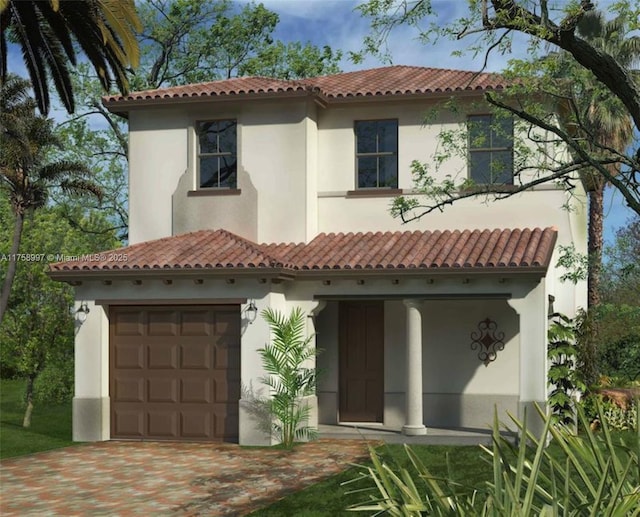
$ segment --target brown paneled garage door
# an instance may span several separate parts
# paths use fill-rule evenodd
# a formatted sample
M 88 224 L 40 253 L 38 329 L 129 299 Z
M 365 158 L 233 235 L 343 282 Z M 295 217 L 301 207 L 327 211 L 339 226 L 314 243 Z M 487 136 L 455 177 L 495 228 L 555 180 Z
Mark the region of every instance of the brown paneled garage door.
M 126 439 L 213 441 L 238 441 L 238 403 L 240 396 L 240 311 L 238 305 L 213 305 L 209 306 L 150 306 L 112 307 L 110 311 L 110 356 L 111 438 Z

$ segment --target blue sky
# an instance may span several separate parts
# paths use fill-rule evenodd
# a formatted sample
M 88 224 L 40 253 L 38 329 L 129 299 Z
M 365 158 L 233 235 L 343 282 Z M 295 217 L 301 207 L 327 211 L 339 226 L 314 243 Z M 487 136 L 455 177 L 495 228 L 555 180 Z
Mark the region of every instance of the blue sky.
M 363 63 L 356 65 L 348 59 L 348 51 L 360 51 L 363 40 L 369 31 L 368 21 L 362 18 L 355 8 L 360 2 L 356 0 L 261 0 L 265 6 L 278 14 L 280 18 L 275 37 L 284 41 L 310 41 L 317 45 L 329 45 L 344 52 L 341 68 L 346 71 L 382 66 L 374 57 L 367 57 Z M 426 45 L 417 40 L 417 33 L 412 29 L 405 27 L 394 30 L 387 44 L 394 64 L 398 64 L 450 68 L 476 71 L 481 68 L 483 56 L 474 57 L 469 54 L 461 56 L 453 56 L 452 51 L 464 49 L 469 43 L 467 39 L 457 42 L 442 39 L 437 45 Z M 605 241 L 612 242 L 616 230 L 625 224 L 633 212 L 625 205 L 621 196 L 609 188 L 605 198 Z M 438 24 L 445 24 L 463 14 L 467 8 L 467 2 L 463 0 L 433 0 L 432 4 L 438 15 Z M 516 40 L 510 56 L 502 56 L 496 53 L 488 62 L 487 71 L 501 71 L 509 57 L 522 57 L 526 54 L 523 40 Z M 8 68 L 12 72 L 27 76 L 21 56 L 14 45 L 8 53 Z M 59 104 L 52 91 L 52 117 L 62 121 L 66 115 L 65 111 L 54 106 Z M 236 0 L 240 5 L 250 0 Z
M 361 64 L 356 65 L 348 59 L 347 52 L 360 50 L 363 40 L 369 31 L 368 21 L 362 18 L 355 8 L 361 2 L 356 0 L 261 0 L 266 7 L 278 13 L 280 20 L 275 36 L 285 41 L 310 41 L 317 45 L 329 45 L 336 49 L 341 49 L 345 52 L 341 65 L 343 71 L 348 71 L 381 66 L 380 62 L 370 56 Z M 394 30 L 387 44 L 394 64 L 398 64 L 450 68 L 477 71 L 482 67 L 484 56 L 473 57 L 469 54 L 461 56 L 451 55 L 456 50 L 463 50 L 469 43 L 468 38 L 458 42 L 443 40 L 434 45 L 426 45 L 418 41 L 415 30 L 405 27 Z M 614 188 L 608 188 L 605 194 L 605 242 L 612 243 L 617 229 L 625 225 L 634 212 L 627 207 L 621 195 Z M 467 2 L 463 0 L 432 0 L 434 11 L 438 13 L 438 24 L 445 24 L 467 12 Z M 526 56 L 524 39 L 515 39 L 511 55 L 505 57 L 496 53 L 487 62 L 487 71 L 500 71 L 505 67 L 507 59 Z M 235 0 L 242 4 L 250 0 Z

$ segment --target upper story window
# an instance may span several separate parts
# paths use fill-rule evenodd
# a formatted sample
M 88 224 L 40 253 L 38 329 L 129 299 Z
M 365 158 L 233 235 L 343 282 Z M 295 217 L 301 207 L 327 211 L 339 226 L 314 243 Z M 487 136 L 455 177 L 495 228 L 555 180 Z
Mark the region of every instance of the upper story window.
M 237 120 L 232 120 L 197 121 L 198 153 L 198 182 L 199 188 L 226 188 L 233 189 L 237 188 Z
M 474 115 L 468 117 L 469 153 L 469 177 L 477 184 L 483 185 L 492 184 L 513 184 L 513 117 L 495 117 L 491 115 Z
M 357 184 L 357 188 L 398 188 L 398 120 L 369 120 L 369 121 L 355 121 Z

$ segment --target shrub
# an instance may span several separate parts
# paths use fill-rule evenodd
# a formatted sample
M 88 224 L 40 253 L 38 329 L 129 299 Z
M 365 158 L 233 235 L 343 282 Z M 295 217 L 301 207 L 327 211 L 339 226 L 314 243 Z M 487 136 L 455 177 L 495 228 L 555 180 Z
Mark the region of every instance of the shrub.
M 263 366 L 268 375 L 260 380 L 271 389 L 271 397 L 266 401 L 269 413 L 274 420 L 272 425 L 274 434 L 279 438 L 284 447 L 291 448 L 296 439 L 313 439 L 317 433 L 315 428 L 307 425 L 311 410 L 303 398 L 314 394 L 317 380 L 315 368 L 305 367 L 305 363 L 317 355 L 318 351 L 311 342 L 313 336 L 305 337 L 305 316 L 300 308 L 295 308 L 288 317 L 270 309 L 263 310 L 262 315 L 269 325 L 273 336 L 272 343 L 259 350 Z
M 369 500 L 352 506 L 349 511 L 385 512 L 397 516 L 417 516 L 423 514 L 446 516 L 457 516 L 602 515 L 636 515 L 640 504 L 640 442 L 631 445 L 613 437 L 602 412 L 602 407 L 596 403 L 596 409 L 602 421 L 602 432 L 596 433 L 589 428 L 584 411 L 578 406 L 578 418 L 585 428 L 584 436 L 576 436 L 565 426 L 552 424 L 551 419 L 538 409 L 539 414 L 545 421 L 544 429 L 538 438 L 528 431 L 525 424 L 511 417 L 524 438 L 517 446 L 501 436 L 497 414 L 494 418 L 492 448 L 483 447 L 493 468 L 493 480 L 477 491 L 464 490 L 449 479 L 436 479 L 408 446 L 404 446 L 412 466 L 409 470 L 389 464 L 371 447 L 370 452 L 373 466 L 363 467 L 359 479 L 367 480 Z M 548 440 L 553 440 L 553 453 L 547 445 Z

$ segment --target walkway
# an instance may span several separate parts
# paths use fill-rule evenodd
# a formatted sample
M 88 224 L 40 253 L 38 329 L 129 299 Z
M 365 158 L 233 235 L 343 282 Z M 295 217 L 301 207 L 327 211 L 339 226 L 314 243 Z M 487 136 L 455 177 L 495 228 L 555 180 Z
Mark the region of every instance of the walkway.
M 296 447 L 292 452 L 263 448 L 242 448 L 237 445 L 153 442 L 102 442 L 77 446 L 5 460 L 0 465 L 0 513 L 3 517 L 13 515 L 113 516 L 118 515 L 243 515 L 338 472 L 367 456 L 366 446 L 362 440 L 321 440 Z

